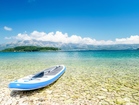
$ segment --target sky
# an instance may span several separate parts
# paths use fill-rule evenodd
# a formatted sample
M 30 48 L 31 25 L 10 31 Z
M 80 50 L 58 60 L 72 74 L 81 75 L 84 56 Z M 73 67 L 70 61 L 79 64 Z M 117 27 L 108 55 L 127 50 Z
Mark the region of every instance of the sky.
M 139 44 L 139 0 L 0 0 L 0 44 L 19 40 L 32 40 L 34 39 L 40 41 L 49 41 L 67 43 L 75 43 L 98 44 Z

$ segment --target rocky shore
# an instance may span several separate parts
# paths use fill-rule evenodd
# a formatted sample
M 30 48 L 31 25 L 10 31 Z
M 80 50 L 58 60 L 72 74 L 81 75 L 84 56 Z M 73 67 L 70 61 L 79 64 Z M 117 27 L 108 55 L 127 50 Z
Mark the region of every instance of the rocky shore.
M 138 77 L 132 77 L 132 75 L 122 75 L 113 72 L 113 74 L 109 75 L 110 73 L 104 71 L 101 73 L 99 73 L 94 70 L 89 73 L 89 76 L 87 72 L 80 72 L 78 71 L 75 73 L 79 75 L 75 75 L 71 73 L 73 72 L 66 71 L 66 73 L 57 81 L 51 85 L 41 89 L 30 91 L 23 91 L 25 92 L 17 91 L 12 91 L 7 88 L 8 84 L 11 80 L 12 79 L 7 76 L 5 81 L 1 79 L 0 92 L 0 101 L 1 105 L 138 105 L 139 103 L 139 87 Z M 69 70 L 76 70 L 73 68 Z
M 22 92 L 18 91 L 13 91 L 9 90 L 8 85 L 10 82 L 19 78 L 38 72 L 38 71 L 48 67 L 52 64 L 47 63 L 48 65 L 40 60 L 41 63 L 34 62 L 34 64 L 31 59 L 27 61 L 21 60 L 22 62 L 17 61 L 13 63 L 13 58 L 10 62 L 10 60 L 6 61 L 1 61 L 0 64 L 3 66 L 0 66 L 0 105 L 139 105 L 139 63 L 138 59 L 134 60 L 130 59 L 130 61 L 126 60 L 122 61 L 120 60 L 105 62 L 101 60 L 97 61 L 97 63 L 93 62 L 83 62 L 83 63 L 78 61 L 76 65 L 75 60 L 73 63 L 70 61 L 66 63 L 65 62 L 66 68 L 67 68 L 65 73 L 56 82 L 51 85 L 44 88 L 32 91 L 26 91 Z

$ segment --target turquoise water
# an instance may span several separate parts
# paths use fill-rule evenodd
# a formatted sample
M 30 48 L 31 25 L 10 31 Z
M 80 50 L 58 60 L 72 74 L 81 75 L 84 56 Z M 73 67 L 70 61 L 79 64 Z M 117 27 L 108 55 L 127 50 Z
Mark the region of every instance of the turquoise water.
M 132 71 L 138 72 L 139 66 L 139 51 L 133 50 L 135 51 L 130 51 L 126 50 L 128 51 L 78 51 L 58 52 L 30 52 L 24 53 L 26 52 L 20 53 L 22 52 L 16 52 L 0 53 L 0 71 L 3 72 L 7 73 L 12 71 L 13 72 L 22 72 L 25 74 L 27 73 L 23 71 L 26 70 L 30 73 L 35 72 L 54 65 L 64 64 L 66 67 L 71 68 L 75 68 L 76 71 L 74 72 L 83 71 L 92 71 L 95 69 L 100 71 L 104 71 L 102 70 L 105 69 L 112 71 L 116 70 L 119 71 L 129 71 L 134 72 Z M 70 69 L 66 69 L 69 71 L 70 71 Z
M 25 74 L 26 72 L 24 73 L 24 70 L 26 70 L 30 73 L 35 72 L 54 65 L 64 64 L 67 67 L 71 68 L 75 68 L 76 71 L 74 72 L 83 71 L 91 71 L 95 69 L 100 70 L 98 71 L 103 71 L 103 69 L 107 69 L 108 70 L 113 71 L 116 69 L 117 71 L 121 70 L 122 71 L 132 71 L 138 72 L 139 64 L 139 51 L 130 51 L 126 50 L 128 51 L 77 51 L 59 52 L 30 52 L 24 53 L 26 52 L 20 53 L 22 52 L 16 52 L 0 53 L 0 71 L 7 72 L 7 73 L 12 71 L 13 72 L 22 72 Z M 70 71 L 70 69 L 67 70 Z
M 0 53 L 0 57 L 1 61 L 3 59 L 23 59 L 21 58 L 25 59 L 40 58 L 40 59 L 46 57 L 49 59 L 54 58 L 52 59 L 56 59 L 62 57 L 62 59 L 66 58 L 67 59 L 74 59 L 72 58 L 80 59 L 84 59 L 88 58 L 86 59 L 91 58 L 89 59 L 96 58 L 139 58 L 139 51 L 137 50 L 129 50 L 113 51 L 107 51 L 103 50 L 105 51 L 73 51 L 57 52 L 2 52 Z
M 126 50 L 128 51 L 78 51 L 56 52 L 30 52 L 24 53 L 18 52 L 10 53 L 12 52 L 6 53 L 0 53 L 0 77 L 1 87 L 7 87 L 8 83 L 13 80 L 17 79 L 30 74 L 33 74 L 39 71 L 44 69 L 55 65 L 63 64 L 67 67 L 65 74 L 54 84 L 55 85 L 49 88 L 53 90 L 52 98 L 56 95 L 62 96 L 61 95 L 63 94 L 68 96 L 62 99 L 64 100 L 69 100 L 68 98 L 70 97 L 70 103 L 71 102 L 82 99 L 93 102 L 94 99 L 98 100 L 102 100 L 98 98 L 104 98 L 103 101 L 105 101 L 111 104 L 116 104 L 120 103 L 125 104 L 127 99 L 129 99 L 131 103 L 138 103 L 139 97 L 138 90 L 139 92 L 139 51 L 135 50 L 134 51 L 130 51 Z M 54 89 L 52 88 L 57 87 L 58 85 L 59 89 Z

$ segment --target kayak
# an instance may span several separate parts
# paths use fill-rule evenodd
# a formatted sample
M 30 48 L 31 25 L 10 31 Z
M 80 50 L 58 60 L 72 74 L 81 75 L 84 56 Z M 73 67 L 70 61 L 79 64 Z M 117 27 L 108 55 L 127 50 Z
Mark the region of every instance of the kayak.
M 34 90 L 37 89 L 42 88 L 49 85 L 53 83 L 59 78 L 63 75 L 66 69 L 67 68 L 63 65 L 58 65 L 53 67 L 52 67 L 44 70 L 35 74 L 36 75 L 30 75 L 17 80 L 13 81 L 9 83 L 9 88 L 13 90 L 24 91 L 30 90 Z

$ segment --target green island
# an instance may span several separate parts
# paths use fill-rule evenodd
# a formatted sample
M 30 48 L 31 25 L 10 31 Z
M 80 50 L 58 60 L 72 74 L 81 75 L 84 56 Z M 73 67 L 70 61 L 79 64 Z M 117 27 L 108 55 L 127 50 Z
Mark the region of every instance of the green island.
M 54 47 L 45 47 L 31 46 L 19 46 L 12 48 L 8 48 L 1 51 L 2 52 L 39 52 L 52 51 L 56 51 L 61 50 L 61 49 Z
M 139 48 L 136 49 L 139 50 Z

